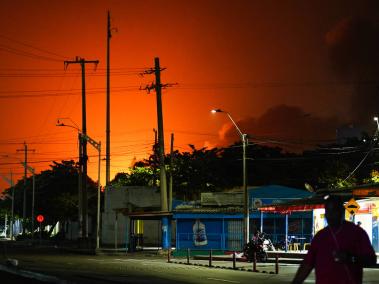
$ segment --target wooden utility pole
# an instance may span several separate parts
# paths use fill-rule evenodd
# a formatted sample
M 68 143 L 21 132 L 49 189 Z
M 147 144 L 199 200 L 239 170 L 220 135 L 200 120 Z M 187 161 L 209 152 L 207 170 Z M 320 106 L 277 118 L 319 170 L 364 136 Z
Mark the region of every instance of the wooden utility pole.
M 83 223 L 82 227 L 83 237 L 88 238 L 88 218 L 87 209 L 88 205 L 87 194 L 87 162 L 88 158 L 87 153 L 87 141 L 84 139 L 81 140 L 82 154 L 82 185 L 81 183 L 82 189 L 82 205 L 83 219 Z M 72 61 L 64 61 L 65 67 L 66 69 L 69 64 L 80 64 L 82 73 L 82 132 L 83 136 L 87 136 L 86 117 L 86 106 L 85 69 L 85 64 L 95 64 L 96 67 L 99 62 L 98 60 L 85 60 L 84 58 L 76 57 L 76 60 Z
M 174 133 L 171 133 L 171 137 L 170 154 L 170 171 L 169 188 L 168 203 L 170 213 L 172 211 L 172 207 L 173 189 L 173 153 L 174 137 Z
M 79 154 L 79 158 L 78 177 L 78 226 L 79 230 L 78 235 L 79 233 L 79 238 L 83 238 L 83 211 L 82 207 L 83 201 L 83 196 L 82 198 L 83 190 L 82 183 L 83 179 L 83 175 L 82 170 L 83 170 L 82 166 L 83 162 L 82 145 L 81 147 L 82 141 L 82 135 L 80 131 L 78 131 Z
M 35 149 L 29 149 L 25 141 L 24 144 L 24 148 L 22 149 L 18 149 L 15 151 L 20 152 L 24 152 L 24 166 L 25 164 L 24 171 L 24 180 L 23 199 L 23 226 L 22 230 L 24 234 L 25 233 L 26 219 L 26 190 L 27 176 L 27 172 L 28 152 L 35 152 Z
M 157 108 L 158 130 L 159 160 L 160 168 L 160 178 L 161 200 L 161 209 L 164 213 L 168 211 L 167 196 L 167 183 L 165 166 L 164 159 L 164 141 L 163 118 L 162 106 L 161 91 L 161 81 L 160 74 L 161 70 L 159 62 L 159 58 L 155 58 L 155 68 L 154 66 L 156 82 L 155 85 L 156 96 Z
M 160 170 L 160 180 L 161 202 L 161 209 L 162 213 L 168 213 L 167 188 L 167 183 L 165 166 L 164 159 L 164 137 L 163 124 L 162 101 L 162 96 L 161 92 L 162 88 L 166 88 L 175 84 L 162 84 L 160 76 L 161 71 L 165 69 L 160 67 L 159 59 L 157 56 L 154 61 L 154 68 L 147 70 L 140 75 L 149 74 L 155 74 L 155 83 L 145 87 L 144 89 L 149 93 L 153 89 L 155 90 L 156 94 L 157 113 L 158 127 L 158 151 Z M 162 221 L 162 248 L 167 249 L 171 248 L 171 224 L 168 216 L 162 216 L 161 223 Z
M 106 54 L 107 60 L 107 75 L 106 79 L 107 83 L 106 106 L 106 186 L 109 185 L 110 179 L 110 40 L 112 36 L 112 33 L 110 19 L 110 11 L 108 11 L 107 18 L 107 56 Z

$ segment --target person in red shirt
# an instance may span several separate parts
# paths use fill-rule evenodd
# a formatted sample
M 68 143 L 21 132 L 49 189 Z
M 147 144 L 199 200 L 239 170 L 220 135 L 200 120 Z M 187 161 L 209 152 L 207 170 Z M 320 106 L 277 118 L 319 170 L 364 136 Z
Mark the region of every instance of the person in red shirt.
M 315 268 L 316 284 L 323 284 L 330 283 L 337 284 L 341 283 L 345 284 L 350 283 L 354 284 L 362 283 L 363 273 L 363 267 L 376 264 L 376 256 L 367 234 L 362 228 L 344 219 L 345 211 L 341 197 L 337 196 L 329 195 L 325 197 L 325 216 L 329 225 L 318 232 L 313 239 L 309 250 L 297 272 L 292 282 L 294 284 L 303 283 L 313 268 Z

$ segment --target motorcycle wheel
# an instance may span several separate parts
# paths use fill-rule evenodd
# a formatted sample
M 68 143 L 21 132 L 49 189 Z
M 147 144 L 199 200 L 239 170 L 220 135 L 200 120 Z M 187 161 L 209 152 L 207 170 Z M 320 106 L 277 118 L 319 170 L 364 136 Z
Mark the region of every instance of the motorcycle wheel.
M 263 262 L 267 262 L 267 259 L 268 257 L 266 252 L 262 252 L 260 255 L 260 261 Z

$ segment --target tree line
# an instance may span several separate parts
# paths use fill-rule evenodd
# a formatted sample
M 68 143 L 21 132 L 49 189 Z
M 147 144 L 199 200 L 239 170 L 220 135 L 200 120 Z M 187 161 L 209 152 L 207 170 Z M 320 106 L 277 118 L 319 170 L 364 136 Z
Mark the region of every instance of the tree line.
M 343 145 L 331 144 L 309 151 L 298 153 L 288 152 L 279 147 L 252 144 L 247 147 L 247 169 L 249 186 L 256 186 L 276 184 L 303 189 L 305 183 L 310 184 L 315 190 L 327 188 L 340 188 L 369 183 L 376 183 L 379 179 L 378 166 L 376 162 L 376 141 L 370 140 L 349 139 Z M 184 200 L 194 200 L 199 198 L 201 192 L 221 191 L 230 188 L 242 186 L 242 146 L 239 142 L 228 147 L 216 148 L 198 148 L 189 144 L 189 151 L 182 152 L 174 151 L 173 156 L 173 168 L 169 167 L 171 155 L 165 155 L 165 161 L 168 179 L 172 174 L 174 198 Z M 74 160 L 52 163 L 47 170 L 35 175 L 35 216 L 42 213 L 46 219 L 45 224 L 55 225 L 58 221 L 64 222 L 77 220 L 78 212 L 78 165 Z M 127 171 L 118 173 L 111 182 L 111 186 L 144 186 L 159 187 L 159 167 L 157 145 L 154 145 L 151 155 L 147 158 L 137 162 Z M 89 214 L 95 216 L 97 200 L 97 183 L 87 176 L 88 192 L 88 206 Z M 24 182 L 22 178 L 14 185 L 15 195 L 15 212 L 16 216 L 22 217 Z M 3 193 L 3 199 L 0 203 L 0 210 L 10 216 L 12 188 L 7 188 Z M 32 180 L 31 176 L 26 179 L 27 205 L 27 216 L 31 217 Z

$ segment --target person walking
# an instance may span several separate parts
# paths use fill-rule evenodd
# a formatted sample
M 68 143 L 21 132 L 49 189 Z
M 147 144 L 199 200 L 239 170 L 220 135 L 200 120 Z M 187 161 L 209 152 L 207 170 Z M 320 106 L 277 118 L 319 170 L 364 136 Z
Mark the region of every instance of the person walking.
M 346 221 L 344 217 L 345 211 L 341 197 L 333 195 L 327 195 L 325 198 L 325 215 L 328 226 L 321 230 L 314 236 L 309 250 L 298 270 L 291 284 L 297 284 L 302 283 L 306 279 L 313 268 L 315 268 L 316 284 L 325 284 L 329 283 L 338 284 L 357 284 L 362 283 L 363 273 L 363 267 L 376 264 L 376 255 L 366 232 L 360 227 L 351 222 Z

